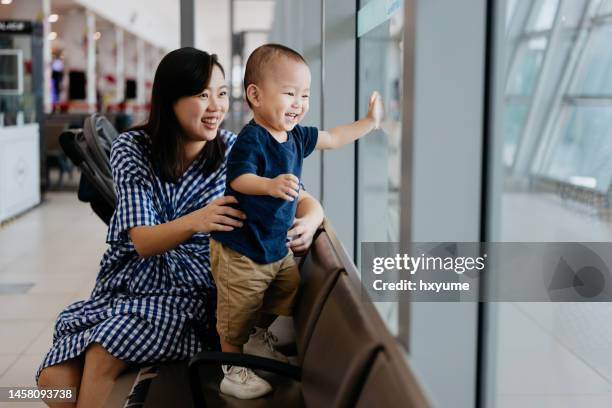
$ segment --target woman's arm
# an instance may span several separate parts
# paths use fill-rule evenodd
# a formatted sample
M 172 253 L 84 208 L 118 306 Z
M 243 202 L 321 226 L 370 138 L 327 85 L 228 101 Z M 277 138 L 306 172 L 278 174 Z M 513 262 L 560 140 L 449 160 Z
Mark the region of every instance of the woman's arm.
M 314 234 L 323 221 L 324 213 L 322 206 L 317 200 L 304 190 L 302 190 L 299 197 L 296 212 L 296 217 L 292 226 L 287 235 L 293 239 L 287 245 L 295 252 L 303 252 L 307 250 L 311 244 Z
M 161 254 L 171 250 L 191 238 L 193 234 L 200 232 L 223 231 L 229 231 L 242 226 L 242 222 L 233 218 L 246 219 L 244 213 L 226 205 L 237 202 L 235 197 L 228 196 L 216 199 L 206 206 L 174 220 L 162 224 L 151 226 L 139 226 L 131 228 L 128 232 L 136 250 L 140 257 L 148 257 Z

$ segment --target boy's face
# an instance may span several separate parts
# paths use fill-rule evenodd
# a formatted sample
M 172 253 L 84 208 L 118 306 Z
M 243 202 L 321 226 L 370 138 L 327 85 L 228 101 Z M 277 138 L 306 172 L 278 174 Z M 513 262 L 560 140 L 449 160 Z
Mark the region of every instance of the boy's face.
M 259 89 L 259 98 L 253 106 L 253 111 L 260 119 L 264 120 L 266 125 L 277 131 L 290 131 L 301 121 L 309 109 L 309 100 L 311 77 L 309 68 L 306 64 L 281 56 L 274 63 L 269 64 L 270 68 L 266 73 Z

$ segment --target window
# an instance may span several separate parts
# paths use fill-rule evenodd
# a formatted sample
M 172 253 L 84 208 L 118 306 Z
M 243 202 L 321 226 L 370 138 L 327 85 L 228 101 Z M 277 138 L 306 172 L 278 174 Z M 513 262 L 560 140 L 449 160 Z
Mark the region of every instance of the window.
M 612 49 L 609 45 L 612 37 L 612 0 L 562 0 L 516 1 L 506 0 L 498 3 L 494 25 L 504 27 L 507 36 L 498 36 L 493 46 L 505 53 L 506 61 L 496 61 L 494 78 L 505 83 L 492 88 L 505 90 L 491 111 L 503 113 L 494 119 L 491 152 L 497 152 L 490 159 L 493 170 L 487 188 L 492 193 L 487 202 L 486 237 L 488 241 L 516 242 L 611 241 L 612 223 L 609 217 L 609 195 L 612 172 Z M 603 303 L 500 303 L 485 303 L 487 349 L 484 374 L 486 406 L 552 406 L 568 401 L 577 406 L 594 406 L 597 384 L 611 382 L 608 345 L 612 339 L 605 323 L 612 312 L 610 305 Z
M 358 13 L 359 56 L 358 69 L 358 117 L 365 117 L 367 110 L 369 97 L 373 91 L 379 91 L 382 95 L 386 111 L 386 116 L 381 129 L 358 141 L 357 200 L 357 243 L 370 241 L 399 242 L 400 211 L 399 204 L 400 175 L 402 91 L 403 10 L 399 1 L 393 2 L 396 7 L 387 7 L 388 2 L 371 0 L 365 3 Z M 397 333 L 397 303 L 378 303 L 377 308 L 393 333 Z M 358 244 L 357 249 L 359 255 L 360 248 Z

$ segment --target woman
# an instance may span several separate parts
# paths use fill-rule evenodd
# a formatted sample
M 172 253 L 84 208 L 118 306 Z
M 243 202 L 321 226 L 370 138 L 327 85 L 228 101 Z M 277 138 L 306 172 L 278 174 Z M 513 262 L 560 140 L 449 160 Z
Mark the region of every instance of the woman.
M 165 55 L 155 74 L 149 120 L 144 126 L 119 136 L 112 146 L 111 163 L 118 202 L 106 239 L 110 245 L 101 262 L 101 268 L 90 299 L 72 304 L 59 315 L 55 328 L 53 344 L 37 373 L 39 387 L 59 388 L 74 387 L 78 390 L 77 407 L 101 407 L 112 388 L 115 379 L 130 364 L 190 358 L 204 347 L 215 347 L 215 290 L 209 263 L 209 232 L 230 230 L 241 227 L 244 214 L 229 205 L 237 203 L 233 197 L 222 197 L 225 185 L 225 160 L 237 136 L 219 128 L 229 105 L 223 69 L 215 57 L 193 48 L 182 48 Z M 306 249 L 323 217 L 322 207 L 311 197 L 304 193 L 298 204 L 296 221 L 290 233 L 292 249 L 299 251 Z

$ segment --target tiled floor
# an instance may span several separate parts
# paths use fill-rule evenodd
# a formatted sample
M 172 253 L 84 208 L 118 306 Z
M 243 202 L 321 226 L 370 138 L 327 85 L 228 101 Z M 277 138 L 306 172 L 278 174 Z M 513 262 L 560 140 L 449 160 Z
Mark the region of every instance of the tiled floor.
M 54 193 L 46 195 L 45 201 L 38 207 L 18 218 L 0 227 L 0 284 L 34 283 L 27 293 L 0 294 L 0 386 L 33 386 L 35 372 L 51 342 L 54 321 L 61 309 L 70 303 L 88 296 L 96 276 L 100 259 L 106 247 L 105 241 L 106 227 L 85 204 L 78 201 L 74 193 Z M 20 408 L 44 406 L 36 403 L 19 403 Z M 0 402 L 0 407 L 11 406 Z

